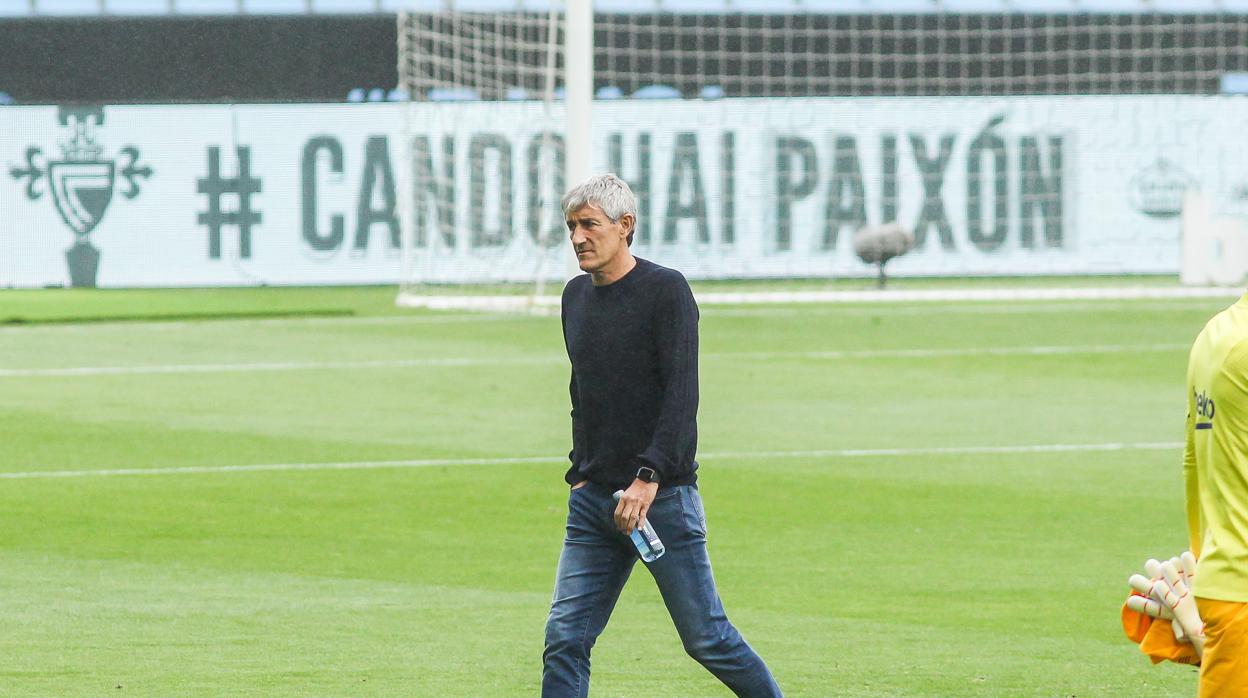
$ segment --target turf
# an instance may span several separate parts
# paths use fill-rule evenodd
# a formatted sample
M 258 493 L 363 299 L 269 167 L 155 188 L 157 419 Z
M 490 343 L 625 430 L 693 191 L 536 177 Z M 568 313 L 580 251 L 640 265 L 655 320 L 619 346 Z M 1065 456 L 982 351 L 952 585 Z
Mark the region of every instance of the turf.
M 567 367 L 556 318 L 396 312 L 386 289 L 261 289 L 252 291 L 0 292 L 0 316 L 50 319 L 0 328 L 0 694 L 28 696 L 518 696 L 538 692 L 542 636 L 565 513 L 560 456 L 568 449 Z M 1152 665 L 1123 637 L 1117 620 L 1127 577 L 1146 559 L 1185 548 L 1179 464 L 1186 345 L 1226 300 L 704 308 L 702 323 L 701 480 L 716 576 L 730 616 L 769 664 L 790 696 L 1079 696 L 1192 694 L 1196 675 L 1186 667 Z M 722 696 L 728 693 L 684 653 L 652 583 L 639 567 L 594 653 L 594 696 Z M 1119 450 L 969 451 L 965 447 L 1124 444 Z M 221 470 L 221 466 L 281 466 L 285 469 Z M 68 322 L 138 317 L 162 321 Z
M 272 317 L 329 317 L 363 315 L 391 315 L 410 312 L 394 307 L 395 288 L 389 286 L 285 288 L 265 287 L 213 287 L 178 289 L 0 289 L 0 324 L 73 323 L 112 321 L 166 321 L 208 319 L 250 319 Z M 962 288 L 1111 287 L 1178 287 L 1178 278 L 1173 275 L 1090 275 L 1081 276 L 892 278 L 887 287 L 905 290 Z M 712 280 L 695 282 L 695 289 L 703 292 L 862 290 L 874 290 L 877 282 L 870 278 L 755 280 Z M 468 287 L 448 286 L 430 287 L 436 294 L 526 294 L 534 291 L 531 285 L 512 284 Z M 558 287 L 547 287 L 544 293 L 557 294 Z

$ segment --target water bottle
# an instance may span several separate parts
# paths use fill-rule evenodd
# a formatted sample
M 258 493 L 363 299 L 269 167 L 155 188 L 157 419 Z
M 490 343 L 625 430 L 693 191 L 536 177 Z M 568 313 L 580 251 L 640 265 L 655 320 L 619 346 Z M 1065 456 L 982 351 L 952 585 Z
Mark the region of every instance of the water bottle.
M 652 562 L 662 556 L 665 551 L 664 545 L 647 519 L 639 526 L 634 528 L 630 536 L 642 560 L 647 563 Z M 613 498 L 618 502 L 623 494 L 623 490 L 618 490 L 613 493 Z

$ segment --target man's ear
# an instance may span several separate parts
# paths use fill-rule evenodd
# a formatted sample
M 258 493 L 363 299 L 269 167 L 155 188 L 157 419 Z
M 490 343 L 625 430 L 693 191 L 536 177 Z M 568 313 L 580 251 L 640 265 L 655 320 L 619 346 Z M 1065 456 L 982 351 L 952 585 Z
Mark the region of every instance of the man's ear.
M 626 234 L 631 234 L 635 229 L 636 220 L 634 214 L 630 213 L 624 213 L 619 220 L 619 224 L 625 228 Z

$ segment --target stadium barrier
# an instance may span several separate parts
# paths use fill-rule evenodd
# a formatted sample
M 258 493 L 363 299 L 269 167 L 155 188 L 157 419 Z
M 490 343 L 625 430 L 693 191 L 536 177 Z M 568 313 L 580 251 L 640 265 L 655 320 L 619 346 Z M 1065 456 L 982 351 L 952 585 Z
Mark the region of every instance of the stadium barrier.
M 789 98 L 716 100 L 612 100 L 595 104 L 594 170 L 619 172 L 642 198 L 636 254 L 682 269 L 691 278 L 871 277 L 875 271 L 853 254 L 854 230 L 894 220 L 915 231 L 916 250 L 889 265 L 894 276 L 1179 273 L 1181 262 L 1181 217 L 1184 193 L 1200 190 L 1220 216 L 1242 216 L 1248 179 L 1239 150 L 1248 99 L 1238 96 L 1040 96 L 975 98 Z M 422 243 L 436 234 L 465 264 L 443 263 L 435 280 L 451 282 L 524 281 L 535 240 L 563 242 L 558 219 L 536 210 L 535 202 L 557 200 L 561 177 L 545 170 L 563 158 L 561 138 L 542 136 L 537 102 L 460 102 L 401 104 L 13 107 L 0 109 L 0 287 L 395 283 L 400 280 L 400 236 Z M 401 110 L 409 107 L 416 126 L 410 149 L 401 147 Z M 400 220 L 400 196 L 409 196 L 410 220 Z M 544 271 L 556 281 L 567 272 L 557 268 Z

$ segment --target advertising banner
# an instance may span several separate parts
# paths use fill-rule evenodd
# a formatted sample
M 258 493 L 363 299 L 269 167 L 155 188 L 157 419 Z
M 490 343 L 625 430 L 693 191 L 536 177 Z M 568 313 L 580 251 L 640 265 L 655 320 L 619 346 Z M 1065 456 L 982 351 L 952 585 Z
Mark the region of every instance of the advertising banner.
M 852 236 L 859 228 L 896 221 L 915 233 L 916 249 L 890 264 L 890 274 L 919 276 L 1178 273 L 1181 262 L 1180 215 L 1185 194 L 1201 190 L 1220 214 L 1239 215 L 1248 176 L 1240 141 L 1248 128 L 1248 99 L 1231 96 L 1000 97 L 996 98 L 843 98 L 603 101 L 595 104 L 593 170 L 617 172 L 640 197 L 635 253 L 699 278 L 859 277 L 875 273 L 853 253 Z M 451 281 L 527 280 L 536 272 L 555 281 L 567 274 L 563 264 L 533 265 L 545 250 L 567 244 L 557 200 L 563 191 L 562 112 L 536 102 L 400 104 L 0 107 L 0 287 L 374 284 L 412 277 Z M 405 239 L 415 249 L 414 263 L 400 252 Z

